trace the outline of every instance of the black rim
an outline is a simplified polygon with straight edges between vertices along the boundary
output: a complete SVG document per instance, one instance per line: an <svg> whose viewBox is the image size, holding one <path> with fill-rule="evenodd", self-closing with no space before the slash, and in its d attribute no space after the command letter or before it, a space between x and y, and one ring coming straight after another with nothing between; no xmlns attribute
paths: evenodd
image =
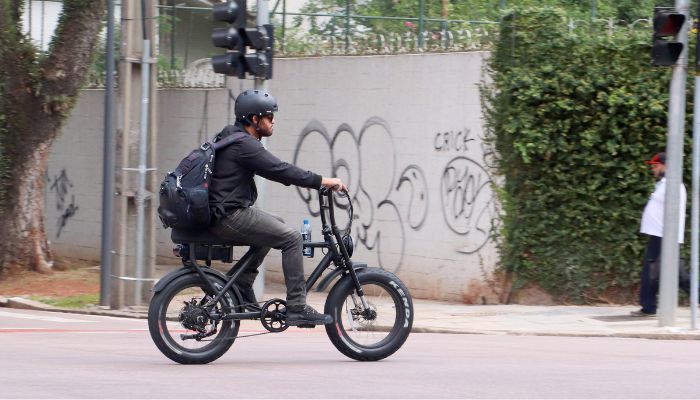
<svg viewBox="0 0 700 400"><path fill-rule="evenodd" d="M204 287L202 283L193 283L180 288L164 301L159 312L158 327L160 335L164 340L174 351L190 353L205 353L215 349L222 340L230 340L232 329L235 328L234 321L210 321L207 325L208 328L215 326L218 331L214 334L199 341L193 339L181 340L180 334L190 335L194 335L198 333L196 330L188 329L178 321L178 313L187 305L183 302L192 300L192 294L197 294L196 290L191 293L183 294L189 289L199 289L196 299L199 303L206 296L213 296ZM220 312L223 305L224 297L215 305L214 309Z"/></svg>
<svg viewBox="0 0 700 400"><path fill-rule="evenodd" d="M385 335L382 339L375 343L370 344L358 342L353 336L356 336L358 332L365 332L352 326L345 326L351 319L348 314L348 307L354 306L352 298L353 293L360 302L360 300L355 293L354 286L345 294L343 303L337 306L336 325L340 335L353 346L365 349L377 349L386 345L395 339L401 329L400 322L404 312L404 306L398 294L393 288L381 282L373 281L361 283L364 291L371 285L381 288L384 294L388 294L393 304L394 319L391 323L391 327L379 324L370 324L369 329L366 333L367 337ZM382 305L382 311L375 308L380 304L366 293L366 297L371 309L379 313L376 317L378 322L382 317L381 312L386 308Z"/></svg>

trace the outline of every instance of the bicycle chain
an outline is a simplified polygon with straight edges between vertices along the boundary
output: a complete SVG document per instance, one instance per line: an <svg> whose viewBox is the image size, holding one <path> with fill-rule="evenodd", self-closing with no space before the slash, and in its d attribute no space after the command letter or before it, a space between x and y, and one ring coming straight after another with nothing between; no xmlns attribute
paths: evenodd
<svg viewBox="0 0 700 400"><path fill-rule="evenodd" d="M252 337L274 333L282 333L280 332L267 331L267 332L258 333L245 335L241 335L230 337L211 339L203 339L197 340L200 342L209 342L217 339L222 340L234 340L240 338ZM259 301L261 302L249 303L238 305L244 309L248 306L255 305L259 306L263 304L267 303L267 301Z"/></svg>

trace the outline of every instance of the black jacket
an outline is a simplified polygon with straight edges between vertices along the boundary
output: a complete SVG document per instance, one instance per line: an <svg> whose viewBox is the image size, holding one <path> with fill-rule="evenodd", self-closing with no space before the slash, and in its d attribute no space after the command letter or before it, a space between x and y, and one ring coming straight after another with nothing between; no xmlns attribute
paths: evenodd
<svg viewBox="0 0 700 400"><path fill-rule="evenodd" d="M229 213L236 208L244 208L252 206L257 198L257 190L254 180L256 174L268 179L287 185L291 184L302 187L318 189L321 185L321 176L312 172L303 170L295 166L280 160L266 149L259 140L245 132L243 128L237 124L225 127L216 137L215 142L231 134L239 136L233 143L222 149L218 150L215 159L214 170L210 184L209 193L209 201L215 217L219 218Z"/></svg>

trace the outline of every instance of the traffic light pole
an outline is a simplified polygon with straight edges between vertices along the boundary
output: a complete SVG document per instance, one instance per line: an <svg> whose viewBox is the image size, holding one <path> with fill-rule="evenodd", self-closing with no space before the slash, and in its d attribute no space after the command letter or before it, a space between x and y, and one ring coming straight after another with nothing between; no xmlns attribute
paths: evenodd
<svg viewBox="0 0 700 400"><path fill-rule="evenodd" d="M685 116L685 91L686 87L688 52L687 48L688 40L689 0L676 0L675 5L676 11L686 16L685 22L678 33L677 41L683 44L683 50L677 62L672 68L672 78L670 86L670 93L667 142L666 151L666 185L664 219L661 258L661 266L659 296L659 326L674 326L676 321L677 302L678 296L679 228L679 213L686 210L679 210L680 196L680 187L682 183L682 171L683 143Z"/></svg>
<svg viewBox="0 0 700 400"><path fill-rule="evenodd" d="M690 295L691 329L698 330L697 323L698 293L698 275L700 231L700 31L698 31L696 38L696 52L694 86L693 140L692 161L692 200L691 223L691 252ZM700 2L698 2L698 11L697 15L700 16Z"/></svg>
<svg viewBox="0 0 700 400"><path fill-rule="evenodd" d="M227 49L226 54L212 56L211 62L214 72L237 77L241 80L248 75L254 75L254 89L267 91L267 79L272 79L272 58L274 42L274 29L269 23L269 15L268 0L256 0L256 27L247 27L248 5L248 0L230 0L225 2L217 3L212 6L213 20L219 22L227 22L228 26L215 28L212 32L212 41L215 46ZM253 287L257 298L262 298L264 290L264 282L265 268L262 264L258 269L259 273ZM256 177L256 184L258 188L258 199L257 206L265 209L266 185L263 179ZM261 141L266 148L267 141L264 137Z"/></svg>
<svg viewBox="0 0 700 400"><path fill-rule="evenodd" d="M257 299L263 298L265 286L265 278L266 266L264 260L258 269L259 273L254 282L253 287ZM257 0L257 5L256 22L257 26L263 26L269 24L268 0ZM258 190L258 206L265 210L266 192L266 180L256 177L256 183ZM256 89L267 91L267 79L255 76L254 87ZM267 149L267 139L266 137L261 140L262 145Z"/></svg>
<svg viewBox="0 0 700 400"><path fill-rule="evenodd" d="M257 0L257 4L256 23L259 28L265 25L269 24L269 15L268 0ZM255 84L254 89L267 90L267 83L265 78L257 77L255 79Z"/></svg>
<svg viewBox="0 0 700 400"><path fill-rule="evenodd" d="M100 280L100 305L106 307L110 305L110 276L112 272L113 224L114 190L115 182L114 164L115 154L114 123L114 85L115 81L114 74L114 0L107 0L107 8L106 67L104 125L103 160L102 224L101 229L101 257Z"/></svg>

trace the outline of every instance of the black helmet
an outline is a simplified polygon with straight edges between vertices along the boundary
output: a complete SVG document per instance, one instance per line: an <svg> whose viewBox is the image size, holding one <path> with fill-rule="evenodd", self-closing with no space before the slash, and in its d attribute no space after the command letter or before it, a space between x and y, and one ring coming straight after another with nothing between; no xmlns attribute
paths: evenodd
<svg viewBox="0 0 700 400"><path fill-rule="evenodd" d="M241 93L240 93L235 102L235 112L236 120L238 121L251 123L249 117L252 115L262 116L266 114L277 112L278 108L276 99L267 92L260 90L247 90Z"/></svg>

